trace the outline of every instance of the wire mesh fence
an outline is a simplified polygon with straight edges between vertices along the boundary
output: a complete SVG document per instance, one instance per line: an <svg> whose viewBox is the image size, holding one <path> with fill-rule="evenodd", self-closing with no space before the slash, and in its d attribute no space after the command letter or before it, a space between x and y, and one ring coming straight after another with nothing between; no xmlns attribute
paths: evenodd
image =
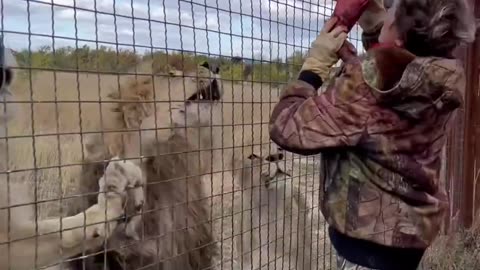
<svg viewBox="0 0 480 270"><path fill-rule="evenodd" d="M334 269L335 257L328 241L327 230L318 205L320 157L301 157L287 153L269 141L268 119L283 86L299 72L305 52L333 11L332 1L249 0L245 1L198 0L190 1L108 0L0 0L2 43L11 49L16 62L9 62L16 75L2 105L1 162L1 230L0 249L1 269ZM357 26L350 34L350 40L361 53L360 30Z"/></svg>

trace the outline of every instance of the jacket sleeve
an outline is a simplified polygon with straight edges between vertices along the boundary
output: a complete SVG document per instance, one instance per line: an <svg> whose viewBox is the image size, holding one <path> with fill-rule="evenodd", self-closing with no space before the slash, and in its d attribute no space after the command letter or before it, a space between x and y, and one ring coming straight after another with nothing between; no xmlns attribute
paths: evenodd
<svg viewBox="0 0 480 270"><path fill-rule="evenodd" d="M366 130L366 123L370 114L367 97L362 92L350 87L352 82L348 75L341 75L328 90L318 96L316 88L303 80L297 80L289 84L281 95L279 103L274 107L270 121L270 136L273 141L285 150L302 155L318 154L327 148L336 147L346 147L356 145Z"/></svg>

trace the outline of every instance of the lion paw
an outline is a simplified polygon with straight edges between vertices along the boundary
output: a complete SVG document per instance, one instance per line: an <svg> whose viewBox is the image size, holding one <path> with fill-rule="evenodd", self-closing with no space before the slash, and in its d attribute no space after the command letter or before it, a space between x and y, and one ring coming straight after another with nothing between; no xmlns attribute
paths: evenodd
<svg viewBox="0 0 480 270"><path fill-rule="evenodd" d="M131 161L125 160L121 160L117 157L113 157L105 170L105 174L99 179L100 192L98 200L99 204L104 205L108 201L115 201L119 199L122 201L127 197L127 192L132 196L135 203L135 208L141 209L144 203L143 182L143 178L142 169Z"/></svg>
<svg viewBox="0 0 480 270"><path fill-rule="evenodd" d="M100 205L96 204L85 211L72 217L66 218L66 222L70 228L66 228L63 233L62 242L62 246L65 248L72 248L82 244L83 243L90 244L93 242L102 241L112 233L118 222L117 218L123 214L123 211L119 208L106 209Z"/></svg>

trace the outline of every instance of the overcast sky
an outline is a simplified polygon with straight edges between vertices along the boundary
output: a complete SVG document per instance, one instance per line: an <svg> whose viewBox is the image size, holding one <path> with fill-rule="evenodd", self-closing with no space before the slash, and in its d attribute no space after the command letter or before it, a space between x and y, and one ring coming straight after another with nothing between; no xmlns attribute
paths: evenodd
<svg viewBox="0 0 480 270"><path fill-rule="evenodd" d="M247 58L265 59L284 58L295 50L306 50L323 25L325 18L330 16L333 8L331 0L312 0L306 1L292 0L74 0L0 0L2 13L2 26L5 32L6 45L16 50L27 48L35 49L41 46L55 44L56 48L66 46L79 47L87 45L95 49L98 39L98 44L115 48L117 43L121 49L134 49L140 53L168 49L179 49L228 56L241 56ZM358 32L355 28L350 35L354 44L358 46Z"/></svg>

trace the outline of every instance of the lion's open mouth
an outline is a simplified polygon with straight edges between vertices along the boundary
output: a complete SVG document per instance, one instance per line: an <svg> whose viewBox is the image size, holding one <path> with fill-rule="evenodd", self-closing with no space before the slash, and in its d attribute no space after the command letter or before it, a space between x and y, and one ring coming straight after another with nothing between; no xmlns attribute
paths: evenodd
<svg viewBox="0 0 480 270"><path fill-rule="evenodd" d="M221 96L219 85L217 81L218 80L213 80L211 84L204 88L199 89L192 95L186 100L188 100L192 101L193 100L199 100L216 101L220 100Z"/></svg>
<svg viewBox="0 0 480 270"><path fill-rule="evenodd" d="M263 175L265 176L263 176L265 180L264 184L267 189L274 186L277 183L281 185L285 183L287 178L291 178L293 176L289 173L284 171L279 168L277 168L277 170L273 176Z"/></svg>

